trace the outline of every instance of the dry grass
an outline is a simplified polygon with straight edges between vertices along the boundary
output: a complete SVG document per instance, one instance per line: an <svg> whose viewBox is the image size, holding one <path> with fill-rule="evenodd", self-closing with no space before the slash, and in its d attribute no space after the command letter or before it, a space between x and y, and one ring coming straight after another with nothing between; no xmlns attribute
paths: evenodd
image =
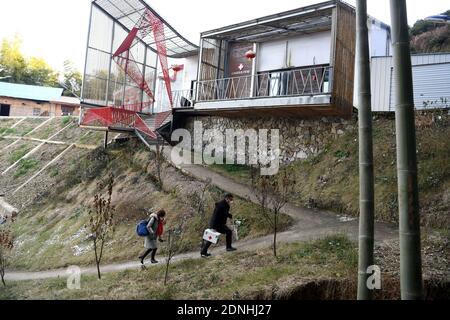
<svg viewBox="0 0 450 320"><path fill-rule="evenodd" d="M205 260L187 260L173 264L170 274L169 285L164 287L164 266L153 267L145 271L129 271L104 275L102 281L98 281L95 276L82 277L80 290L67 290L65 279L59 279L10 283L0 294L0 299L93 299L97 300L108 299L118 300L127 299L139 300L198 299L302 299L313 300L356 299L357 261L357 245L341 235L333 235L320 240L310 242L286 244L280 245L279 258L275 259L271 253L271 248L262 249L252 252L242 252L220 256ZM382 290L376 293L377 299L399 299L399 287L398 276L389 268L388 261L396 259L396 254L384 247L384 256L387 260L380 261L383 273ZM425 274L426 299L445 298L450 294L450 278L430 277ZM433 264L434 270L444 267Z"/></svg>
<svg viewBox="0 0 450 320"><path fill-rule="evenodd" d="M173 264L170 275L170 284L167 288L163 286L164 267L160 266L152 268L146 271L130 271L104 275L103 280L99 281L90 276L82 278L82 287L80 291L72 291L66 289L65 279L10 283L7 288L0 293L0 299L137 299L217 299L254 298L256 292L271 291L276 283L291 287L306 279L329 278L339 278L344 279L355 274L356 270L356 246L345 237L338 235L310 243L284 244L280 246L279 259L274 259L270 248L259 250L255 252L243 252L221 256L206 260L189 260ZM342 256L353 257L352 259L342 259Z"/></svg>
<svg viewBox="0 0 450 320"><path fill-rule="evenodd" d="M298 185L292 201L304 206L315 207L353 216L357 216L359 211L358 142L358 132L356 122L354 128L329 144L322 153L306 161L300 161L292 164L297 176ZM450 228L450 160L450 117L445 111L433 113L417 113L417 137L419 176L419 187L422 222L423 226L435 228ZM377 116L374 121L374 153L375 175L375 211L377 221L398 223L395 122L392 116ZM213 169L242 182L250 184L250 173L248 168L232 166L212 166Z"/></svg>
<svg viewBox="0 0 450 320"><path fill-rule="evenodd" d="M30 188L23 191L33 202L23 209L14 227L17 245L13 253L12 269L37 270L52 269L74 264L84 266L93 264L93 255L85 226L88 218L87 212L92 202L97 181L112 172L116 178L112 202L117 208L116 220L117 224L116 232L107 245L105 254L104 263L120 262L137 259L143 248L143 240L135 235L136 222L146 218L145 209L156 210L163 207L168 213L168 229L183 219L187 220L182 246L183 252L200 250L201 237L213 211L214 205L223 195L223 191L210 187L206 193L205 216L200 215L197 211L197 203L193 194L202 188L202 183L185 176L172 167L166 167L164 178L164 189L160 189L154 181L152 166L152 154L134 142L121 146L112 146L105 152L101 148L91 152L69 153L65 159L49 169L39 179L45 190L30 184ZM243 219L245 223L240 231L240 238L256 237L270 233L270 227L258 213L258 206L238 198L232 209L235 217ZM290 218L283 216L281 221L282 231L292 223ZM20 204L23 198L12 199ZM165 254L163 246L160 254Z"/></svg>

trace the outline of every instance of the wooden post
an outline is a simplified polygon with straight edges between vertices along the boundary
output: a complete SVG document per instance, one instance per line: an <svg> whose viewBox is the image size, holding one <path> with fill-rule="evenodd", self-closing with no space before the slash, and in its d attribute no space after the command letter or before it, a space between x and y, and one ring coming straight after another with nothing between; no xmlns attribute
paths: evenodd
<svg viewBox="0 0 450 320"><path fill-rule="evenodd" d="M109 133L107 130L105 133L104 145L104 149L106 150L108 145L108 141Z"/></svg>

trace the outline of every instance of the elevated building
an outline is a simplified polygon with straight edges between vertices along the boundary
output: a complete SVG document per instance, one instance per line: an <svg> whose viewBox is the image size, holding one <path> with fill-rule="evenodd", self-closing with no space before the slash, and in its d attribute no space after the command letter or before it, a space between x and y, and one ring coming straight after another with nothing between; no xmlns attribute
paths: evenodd
<svg viewBox="0 0 450 320"><path fill-rule="evenodd" d="M195 121L202 121L205 130L231 128L238 129L257 128L280 129L283 139L283 160L290 161L321 152L331 138L344 133L350 127L350 120L357 106L355 70L356 20L355 8L340 0L328 1L208 31L202 32L198 47L183 37L143 0L93 0L82 99L83 110L80 122L83 126L101 130L132 131L142 138L156 140L157 132L169 141L172 130L180 128L193 130ZM367 22L369 30L370 53L374 69L373 77L383 74L385 78L372 80L375 92L374 111L386 110L386 98L381 99L379 92L386 92L393 80L389 76L389 70L379 71L380 63L392 54L390 26L370 16ZM428 70L440 70L437 66Z"/></svg>

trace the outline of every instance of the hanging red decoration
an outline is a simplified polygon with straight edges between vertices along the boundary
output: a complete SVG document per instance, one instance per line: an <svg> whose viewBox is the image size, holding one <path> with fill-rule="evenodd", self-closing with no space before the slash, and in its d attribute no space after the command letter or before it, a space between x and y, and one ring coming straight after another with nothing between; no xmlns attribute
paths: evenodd
<svg viewBox="0 0 450 320"><path fill-rule="evenodd" d="M183 65L173 65L171 69L176 73L177 73L181 71L185 68L184 67Z"/></svg>
<svg viewBox="0 0 450 320"><path fill-rule="evenodd" d="M250 60L252 60L256 58L256 53L252 50L250 50L246 52L245 57Z"/></svg>

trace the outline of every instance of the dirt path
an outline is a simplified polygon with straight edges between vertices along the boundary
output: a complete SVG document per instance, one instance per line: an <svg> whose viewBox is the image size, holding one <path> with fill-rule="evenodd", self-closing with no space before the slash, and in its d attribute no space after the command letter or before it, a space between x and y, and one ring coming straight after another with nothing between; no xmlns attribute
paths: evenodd
<svg viewBox="0 0 450 320"><path fill-rule="evenodd" d="M351 238L357 239L358 235L358 222L355 220L348 221L330 211L309 209L297 206L289 202L282 210L282 213L289 215L294 219L294 223L289 231L297 231L301 233L310 232L313 234L316 230L324 230L329 229L330 231L343 229ZM198 180L203 181L209 178L212 184L220 189L238 196L254 203L258 204L258 200L254 190L248 186L231 179L213 171L204 166L198 165L181 165L176 167L184 173ZM376 223L376 236L378 240L397 238L397 230L393 225L382 223ZM170 159L171 148L165 148L166 159Z"/></svg>
<svg viewBox="0 0 450 320"><path fill-rule="evenodd" d="M277 239L281 243L315 240L328 235L339 233L348 235L351 240L358 240L358 223L356 220L350 221L343 219L331 212L302 208L292 204L287 204L283 210L284 213L290 216L294 219L293 225L286 231L279 234ZM257 199L252 189L229 178L225 177L202 166L192 165L183 165L178 167L182 172L199 180L211 179L212 184L226 192L232 193L257 204ZM64 278L68 276L65 269L36 272L8 272L5 280L14 281L35 280L53 278ZM268 236L240 241L235 244L236 248L240 251L249 251L270 246L272 242L272 235ZM376 223L376 240L380 241L394 239L398 237L397 229L392 225L381 223ZM102 272L107 273L141 268L140 261L136 261L105 265L101 267ZM173 260L173 262L191 259L200 259L200 252L192 252L177 256ZM95 266L94 267L82 268L82 275L92 275L97 273ZM226 254L224 248L213 248L210 252L214 255ZM170 154L170 149L166 149L166 155ZM166 259L161 259L159 262L164 263Z"/></svg>

